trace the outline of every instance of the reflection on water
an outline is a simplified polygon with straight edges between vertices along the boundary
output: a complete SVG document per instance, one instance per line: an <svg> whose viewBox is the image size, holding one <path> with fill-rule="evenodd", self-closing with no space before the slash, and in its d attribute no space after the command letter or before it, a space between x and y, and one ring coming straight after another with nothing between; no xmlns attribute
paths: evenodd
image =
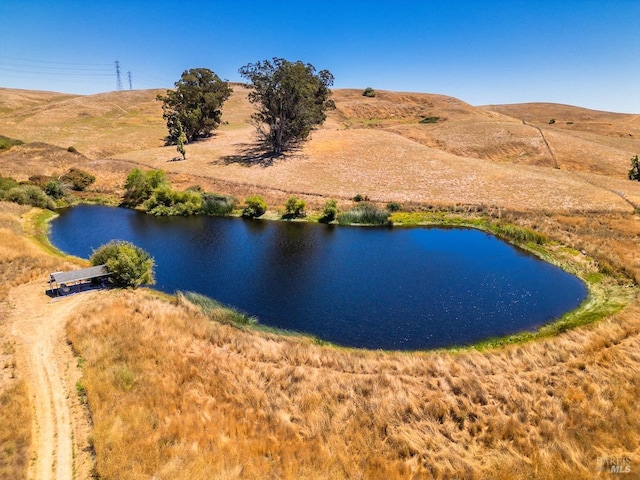
<svg viewBox="0 0 640 480"><path fill-rule="evenodd" d="M93 250L112 239L128 240L148 251L156 260L156 288L171 293L177 290L193 290L258 317L262 324L308 333L331 342L356 347L413 350L467 344L488 338L536 328L578 306L586 295L585 286L575 277L483 232L471 229L334 227L325 225L209 217L154 217L132 210L86 205L66 210L52 223L51 240L61 251L87 258Z"/></svg>

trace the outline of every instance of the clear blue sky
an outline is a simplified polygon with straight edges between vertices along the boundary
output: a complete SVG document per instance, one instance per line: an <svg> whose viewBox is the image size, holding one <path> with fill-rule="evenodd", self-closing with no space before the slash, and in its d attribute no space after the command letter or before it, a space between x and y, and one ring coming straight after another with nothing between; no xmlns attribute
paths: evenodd
<svg viewBox="0 0 640 480"><path fill-rule="evenodd" d="M171 87L186 68L207 67L229 81L239 81L238 68L248 63L276 57L307 62L333 73L336 88L367 88L436 93L454 96L474 105L546 101L620 112L640 113L640 0L491 0L335 1L173 0L0 0L0 86L87 94L116 90L115 59L120 62L123 88L129 89L127 72L131 72L133 88Z"/></svg>

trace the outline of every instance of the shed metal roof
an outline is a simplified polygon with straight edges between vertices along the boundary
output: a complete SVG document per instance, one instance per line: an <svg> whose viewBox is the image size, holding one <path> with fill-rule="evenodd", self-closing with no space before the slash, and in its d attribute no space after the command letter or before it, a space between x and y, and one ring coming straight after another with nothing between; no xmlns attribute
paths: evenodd
<svg viewBox="0 0 640 480"><path fill-rule="evenodd" d="M50 274L51 281L61 284L65 284L107 276L109 275L105 264L67 272L55 272Z"/></svg>

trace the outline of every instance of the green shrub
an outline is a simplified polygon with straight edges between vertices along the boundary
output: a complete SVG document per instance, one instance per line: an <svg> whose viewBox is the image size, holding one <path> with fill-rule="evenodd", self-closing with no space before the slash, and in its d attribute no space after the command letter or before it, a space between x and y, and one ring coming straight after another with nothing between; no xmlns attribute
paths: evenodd
<svg viewBox="0 0 640 480"><path fill-rule="evenodd" d="M163 185L168 185L169 183L166 177L166 173L162 170L151 170L147 171L145 175L152 189L155 189Z"/></svg>
<svg viewBox="0 0 640 480"><path fill-rule="evenodd" d="M71 168L68 172L61 177L62 181L70 185L70 188L76 191L83 191L90 185L96 181L96 177L85 171L75 168Z"/></svg>
<svg viewBox="0 0 640 480"><path fill-rule="evenodd" d="M372 98L376 96L375 91L374 89L370 87L366 87L363 92L363 96Z"/></svg>
<svg viewBox="0 0 640 480"><path fill-rule="evenodd" d="M631 158L631 168L628 173L628 177L631 181L632 180L640 181L640 161L638 155L635 155L635 156Z"/></svg>
<svg viewBox="0 0 640 480"><path fill-rule="evenodd" d="M63 184L58 180L51 180L45 185L44 191L47 195L55 200L61 199L64 195Z"/></svg>
<svg viewBox="0 0 640 480"><path fill-rule="evenodd" d="M131 206L136 206L149 199L155 189L163 185L168 185L165 172L161 170L153 170L145 172L135 167L127 176L125 184L125 189L124 204Z"/></svg>
<svg viewBox="0 0 640 480"><path fill-rule="evenodd" d="M19 183L14 179L10 177L4 177L0 176L0 196L1 198L4 192L13 188L19 186Z"/></svg>
<svg viewBox="0 0 640 480"><path fill-rule="evenodd" d="M266 211L267 205L263 198L258 195L248 197L245 201L245 205L242 214L243 217L251 218L255 218L263 215Z"/></svg>
<svg viewBox="0 0 640 480"><path fill-rule="evenodd" d="M125 189L124 202L130 206L134 206L138 205L149 198L152 194L153 190L145 173L141 169L135 168L127 175L124 187Z"/></svg>
<svg viewBox="0 0 640 480"><path fill-rule="evenodd" d="M7 150L14 146L21 145L25 143L20 140L14 139L0 135L0 151L3 150Z"/></svg>
<svg viewBox="0 0 640 480"><path fill-rule="evenodd" d="M202 213L208 215L215 215L222 216L231 214L237 205L237 199L233 197L210 193L204 193L202 196Z"/></svg>
<svg viewBox="0 0 640 480"><path fill-rule="evenodd" d="M79 153L75 146L69 146L67 149L68 152L77 154L78 153Z"/></svg>
<svg viewBox="0 0 640 480"><path fill-rule="evenodd" d="M357 194L353 197L353 201L357 202L368 201L369 201L369 197L368 196L364 196L360 194Z"/></svg>
<svg viewBox="0 0 640 480"><path fill-rule="evenodd" d="M25 185L21 185L23 186L18 186L10 189L4 192L3 197L4 200L22 205L28 205L28 199L27 195L25 191ZM38 188L34 186L30 187Z"/></svg>
<svg viewBox="0 0 640 480"><path fill-rule="evenodd" d="M322 215L320 221L324 223L330 223L336 219L338 213L337 200L333 199L329 199L325 204Z"/></svg>
<svg viewBox="0 0 640 480"><path fill-rule="evenodd" d="M386 207L389 212L396 212L401 210L401 206L399 203L395 202L389 202L391 203L387 203Z"/></svg>
<svg viewBox="0 0 640 480"><path fill-rule="evenodd" d="M549 120L548 124L552 125L556 123L556 120L552 118L552 119Z"/></svg>
<svg viewBox="0 0 640 480"><path fill-rule="evenodd" d="M364 202L357 205L348 211L338 215L337 219L339 224L357 224L380 225L389 225L390 223L389 219L390 213L389 211L381 209L372 204Z"/></svg>
<svg viewBox="0 0 640 480"><path fill-rule="evenodd" d="M129 242L119 240L115 240L103 245L94 251L90 259L93 265L100 265L105 264L108 271L111 273L110 280L114 285L121 287L131 287L136 288L144 284L152 285L155 282L153 270L154 266L154 260L147 252L140 248Z"/></svg>
<svg viewBox="0 0 640 480"><path fill-rule="evenodd" d="M433 124L438 123L438 122L440 119L440 117L438 116L429 116L425 117L418 123L423 124Z"/></svg>
<svg viewBox="0 0 640 480"><path fill-rule="evenodd" d="M52 210L56 208L55 202L49 197L38 187L34 185L22 185L12 188L5 192L4 197L5 200L23 205L29 205L40 208Z"/></svg>
<svg viewBox="0 0 640 480"><path fill-rule="evenodd" d="M198 192L190 190L182 191L175 191L168 185L161 185L153 191L152 196L144 203L148 213L158 216L179 215L193 215L201 213L202 207L202 195Z"/></svg>
<svg viewBox="0 0 640 480"><path fill-rule="evenodd" d="M285 205L286 216L293 217L293 218L302 217L306 216L305 208L307 203L303 200L300 200L295 197L290 197L287 201Z"/></svg>

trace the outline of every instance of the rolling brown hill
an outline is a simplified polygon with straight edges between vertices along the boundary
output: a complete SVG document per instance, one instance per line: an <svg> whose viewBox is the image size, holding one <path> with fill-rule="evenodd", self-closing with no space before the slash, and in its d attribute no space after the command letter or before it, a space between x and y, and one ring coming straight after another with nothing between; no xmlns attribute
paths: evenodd
<svg viewBox="0 0 640 480"><path fill-rule="evenodd" d="M165 130L160 103L155 98L160 91L121 91L88 96L73 96L50 93L0 89L0 134L30 142L47 143L64 149L73 145L87 158L99 179L96 188L113 188L122 183L124 173L134 165L165 169L186 185L197 182L242 195L254 191L271 191L275 202L292 193L348 199L359 193L380 201L483 205L521 209L579 209L628 211L640 203L640 184L626 180L630 158L640 151L640 122L638 116L595 112L580 108L549 104L475 107L457 99L441 95L379 91L374 98L363 97L359 90L335 90L336 109L300 150L270 163L254 162L248 152L256 140L250 118L253 108L248 101L246 88L234 84L234 93L222 110L224 123L211 138L187 145L187 162L173 162L176 147L164 145ZM26 145L1 155L0 174L25 175L12 167L17 162L42 168L52 175L73 165L74 158L55 163ZM435 123L419 123L426 117L436 118Z"/></svg>
<svg viewBox="0 0 640 480"><path fill-rule="evenodd" d="M60 95L47 92L29 92L1 89L0 94L0 130L4 135L20 139L26 142L44 142L64 148L73 146L88 156L95 158L107 156L124 151L146 148L162 143L166 130L163 124L160 104L154 99L161 90L113 92L87 96Z"/></svg>
<svg viewBox="0 0 640 480"><path fill-rule="evenodd" d="M565 129L569 131L588 131L596 134L623 138L640 139L640 114L625 114L594 110L568 105L549 103L524 103L522 104L500 105L491 105L479 107L482 109L499 113L528 122L540 124L548 124L552 120L556 120L552 124L559 128Z"/></svg>

